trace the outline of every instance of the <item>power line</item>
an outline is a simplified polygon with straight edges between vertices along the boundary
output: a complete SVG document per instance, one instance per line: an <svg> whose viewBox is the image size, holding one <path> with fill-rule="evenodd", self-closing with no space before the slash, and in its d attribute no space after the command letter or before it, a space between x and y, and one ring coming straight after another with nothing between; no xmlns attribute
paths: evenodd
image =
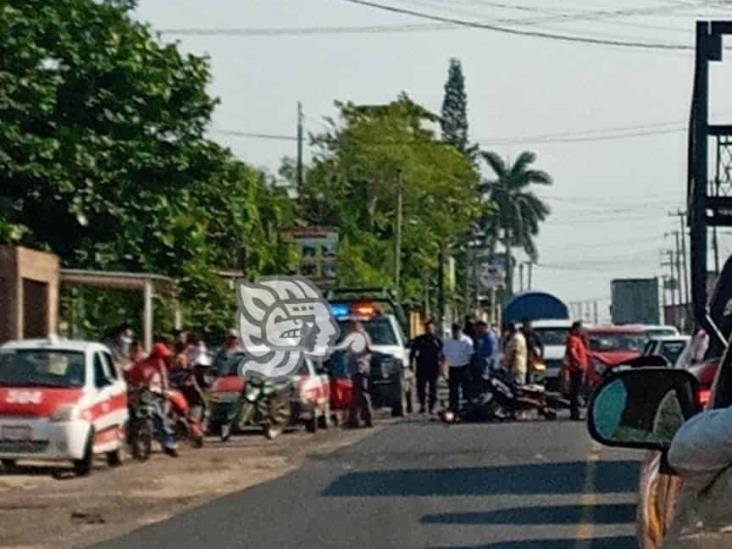
<svg viewBox="0 0 732 549"><path fill-rule="evenodd" d="M448 23L487 30L500 33L569 42L652 50L688 51L694 49L691 45L629 41L597 38L586 36L571 35L511 28L493 24L465 20L451 17L436 15L409 9L392 6L366 0L340 0L349 3L364 6L383 11L391 12L439 22Z"/></svg>

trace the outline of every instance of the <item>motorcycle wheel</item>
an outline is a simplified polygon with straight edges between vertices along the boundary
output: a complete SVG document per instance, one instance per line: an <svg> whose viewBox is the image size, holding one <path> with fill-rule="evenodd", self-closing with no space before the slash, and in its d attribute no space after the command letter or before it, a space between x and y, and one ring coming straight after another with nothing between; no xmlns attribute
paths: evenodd
<svg viewBox="0 0 732 549"><path fill-rule="evenodd" d="M134 459L143 462L149 459L152 449L153 429L152 420L147 419L136 420L131 423L130 430L130 440L131 452Z"/></svg>

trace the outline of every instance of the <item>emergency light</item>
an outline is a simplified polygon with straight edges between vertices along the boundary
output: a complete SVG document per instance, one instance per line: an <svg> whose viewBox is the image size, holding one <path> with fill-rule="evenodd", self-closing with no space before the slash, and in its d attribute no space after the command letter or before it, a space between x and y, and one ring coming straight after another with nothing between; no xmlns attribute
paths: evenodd
<svg viewBox="0 0 732 549"><path fill-rule="evenodd" d="M337 318L342 318L350 316L350 309L347 303L331 303L330 305L333 316Z"/></svg>

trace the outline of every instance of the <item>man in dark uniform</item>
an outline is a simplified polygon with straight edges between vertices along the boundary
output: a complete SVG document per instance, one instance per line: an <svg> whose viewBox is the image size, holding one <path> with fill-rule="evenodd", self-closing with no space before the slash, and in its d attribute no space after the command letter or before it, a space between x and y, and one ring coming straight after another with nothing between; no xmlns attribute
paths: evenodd
<svg viewBox="0 0 732 549"><path fill-rule="evenodd" d="M428 395L429 413L434 414L437 401L437 381L440 369L440 365L443 359L442 342L435 334L435 326L433 320L428 320L425 324L425 333L414 339L410 353L410 364L416 363L417 390L420 407L420 413L425 413Z"/></svg>

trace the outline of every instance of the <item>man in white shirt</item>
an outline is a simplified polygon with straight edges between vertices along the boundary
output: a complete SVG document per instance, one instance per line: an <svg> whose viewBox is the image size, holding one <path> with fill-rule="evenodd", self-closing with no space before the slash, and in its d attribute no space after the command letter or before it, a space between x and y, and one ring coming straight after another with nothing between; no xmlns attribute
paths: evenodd
<svg viewBox="0 0 732 549"><path fill-rule="evenodd" d="M452 324L451 330L453 335L444 342L443 353L449 369L448 380L449 378L449 399L450 409L455 413L459 412L460 401L464 396L466 387L468 382L468 369L474 350L473 340L462 332L459 324Z"/></svg>

